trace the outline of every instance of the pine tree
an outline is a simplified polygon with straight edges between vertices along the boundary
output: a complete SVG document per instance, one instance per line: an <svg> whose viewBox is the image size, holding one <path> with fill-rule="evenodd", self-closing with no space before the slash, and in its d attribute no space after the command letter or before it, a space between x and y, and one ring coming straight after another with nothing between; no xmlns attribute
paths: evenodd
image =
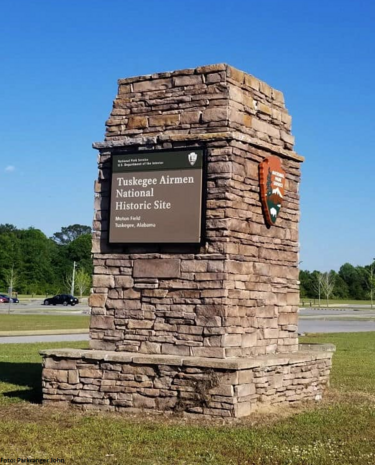
<svg viewBox="0 0 375 465"><path fill-rule="evenodd" d="M267 183L267 196L273 195L272 194L272 177L271 170L272 169L268 168Z"/></svg>

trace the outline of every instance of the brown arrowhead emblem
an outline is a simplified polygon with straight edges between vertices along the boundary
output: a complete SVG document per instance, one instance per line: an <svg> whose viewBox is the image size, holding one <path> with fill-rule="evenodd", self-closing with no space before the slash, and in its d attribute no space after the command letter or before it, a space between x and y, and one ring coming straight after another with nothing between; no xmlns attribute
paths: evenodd
<svg viewBox="0 0 375 465"><path fill-rule="evenodd" d="M260 163L259 169L260 181L260 188L262 205L266 222L270 226L274 225L279 214L285 191L285 172L281 166L281 160L275 156L270 156Z"/></svg>

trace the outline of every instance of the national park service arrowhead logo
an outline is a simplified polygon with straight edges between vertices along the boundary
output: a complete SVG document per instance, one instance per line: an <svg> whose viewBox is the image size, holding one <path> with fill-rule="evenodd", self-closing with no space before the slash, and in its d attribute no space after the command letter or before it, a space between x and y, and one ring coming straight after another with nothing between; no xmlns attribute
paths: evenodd
<svg viewBox="0 0 375 465"><path fill-rule="evenodd" d="M188 160L191 166L192 166L196 163L198 156L195 152L190 152L188 156Z"/></svg>
<svg viewBox="0 0 375 465"><path fill-rule="evenodd" d="M285 188L285 172L281 166L281 160L275 156L270 156L260 163L259 171L260 179L260 189L262 205L266 222L270 226L274 225L278 216L284 196Z"/></svg>

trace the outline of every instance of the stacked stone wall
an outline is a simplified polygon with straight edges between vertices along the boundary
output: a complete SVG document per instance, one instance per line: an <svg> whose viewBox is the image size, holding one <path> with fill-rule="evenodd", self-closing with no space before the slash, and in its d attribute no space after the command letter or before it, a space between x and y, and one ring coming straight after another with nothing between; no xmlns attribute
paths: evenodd
<svg viewBox="0 0 375 465"><path fill-rule="evenodd" d="M299 402L309 400L320 400L328 383L331 364L332 353L307 352L276 357L261 357L240 363L217 360L163 356L156 357L144 355L109 353L104 354L100 351L73 351L56 350L51 353L44 351L45 356L43 374L43 398L45 404L62 405L75 405L85 409L95 409L130 412L148 411L225 417L245 417L260 406Z"/></svg>
<svg viewBox="0 0 375 465"><path fill-rule="evenodd" d="M212 66L119 80L119 89L107 127L106 142L94 146L99 149L99 176L95 186L96 194L94 230L94 294L91 300L93 317L91 323L92 348L112 350L213 357L245 356L297 350L298 260L298 236L299 202L298 190L300 157L292 151L291 120L285 108L282 94L261 81L229 66L220 64ZM120 247L107 244L111 157L113 153L182 148L204 147L207 154L206 244L202 247L171 247L166 246ZM260 200L258 166L264 158L275 153L281 156L286 173L286 195L277 224L270 229L265 224ZM137 270L140 265L143 269L141 276ZM152 269L152 262L159 264Z"/></svg>
<svg viewBox="0 0 375 465"><path fill-rule="evenodd" d="M300 164L304 159L293 151L294 138L291 134L291 118L285 108L283 94L250 75L224 64L215 65L119 80L119 89L109 118L104 142L93 144L98 151L98 178L95 183L95 210L92 253L94 261L93 290L91 297L90 351L64 350L44 351L43 396L45 403L130 412L143 410L225 417L247 416L256 406L320 399L329 379L332 353L319 350L298 351L297 326L299 297L298 274L298 241ZM148 151L204 148L207 160L204 218L204 239L200 245L160 244L137 245L108 243L111 167L113 155ZM271 155L279 157L286 177L284 198L276 224L268 228L262 211L259 182L259 163Z"/></svg>
<svg viewBox="0 0 375 465"><path fill-rule="evenodd" d="M294 139L290 134L292 120L285 108L283 94L257 78L225 64L219 64L201 67L123 79L118 80L118 91L110 117L106 123L106 140L122 140L126 137L132 137L140 135L152 136L161 134L168 135L176 135L197 134L226 131L231 128L282 148L293 149Z"/></svg>

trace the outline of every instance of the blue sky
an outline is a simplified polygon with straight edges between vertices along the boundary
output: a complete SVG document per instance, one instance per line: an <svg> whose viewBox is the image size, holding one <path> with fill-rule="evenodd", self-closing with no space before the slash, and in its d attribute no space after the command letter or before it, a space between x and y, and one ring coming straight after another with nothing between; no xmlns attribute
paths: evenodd
<svg viewBox="0 0 375 465"><path fill-rule="evenodd" d="M117 79L131 76L224 62L250 73L284 92L287 107L292 117L297 152L306 157L300 191L302 212L300 233L302 269L336 270L345 262L361 265L370 263L375 255L373 202L375 186L375 3L371 0L233 0L229 1L207 0L2 0L0 7L0 187L1 223L11 223L20 228L37 227L50 236L64 226L76 223L91 225L93 213L93 184L96 177L96 153L90 144L104 139L104 124L117 91Z"/></svg>

